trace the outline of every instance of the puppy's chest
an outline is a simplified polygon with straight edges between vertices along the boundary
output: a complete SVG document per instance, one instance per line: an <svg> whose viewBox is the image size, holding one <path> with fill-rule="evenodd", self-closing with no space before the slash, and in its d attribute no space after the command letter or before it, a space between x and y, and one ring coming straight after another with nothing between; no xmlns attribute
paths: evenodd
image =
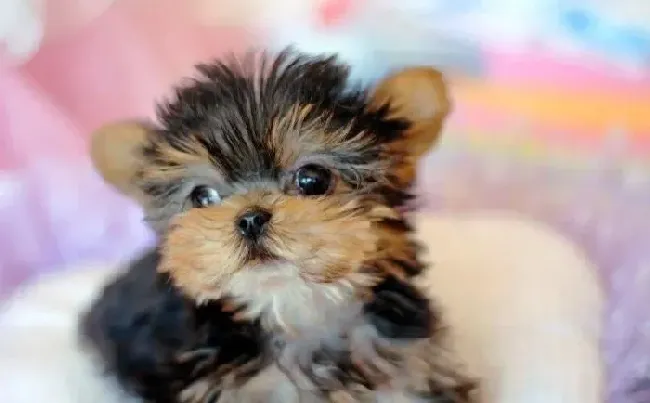
<svg viewBox="0 0 650 403"><path fill-rule="evenodd" d="M373 333L353 333L366 336L357 347L349 346L351 331L361 324L363 329L368 328L361 307L350 288L333 285L310 285L280 277L269 276L262 282L258 276L230 285L229 294L248 306L244 314L261 319L264 337L260 357L253 358L249 363L236 364L228 369L226 377L209 374L206 378L196 380L183 392L184 398L180 403L293 403L344 402L348 403L383 402L437 402L407 391L426 389L430 381L429 356L432 356L431 344L426 338L417 341L387 345L393 353L402 357L403 375L391 382L391 387L374 392L369 390L360 395L347 395L346 386L334 394L326 394L319 392L311 377L320 374L319 368L334 367L338 371L322 373L335 375L345 386L351 360L349 353L353 350L364 352L364 346L372 347ZM306 364L311 372L307 376L307 386L298 384L288 373L296 374L291 369L297 369L302 372L301 364ZM328 352L323 363L312 353Z"/></svg>
<svg viewBox="0 0 650 403"><path fill-rule="evenodd" d="M226 292L237 304L245 307L241 313L246 319L255 320L259 319L265 331L274 334L283 333L296 335L317 332L321 329L332 329L353 311L358 312L360 308L360 302L356 296L356 291L352 285L346 282L326 283L311 283L303 280L288 268L277 270L272 269L261 272L245 273L239 275L228 283Z"/></svg>
<svg viewBox="0 0 650 403"><path fill-rule="evenodd" d="M236 282L228 283L228 293L236 302L245 305L245 310L241 312L247 319L259 319L263 336L260 355L243 364L236 364L226 370L227 376L210 373L203 378L197 379L185 389L181 395L180 403L279 403L326 402L330 401L314 391L302 390L286 374L286 370L280 362L289 346L304 352L317 350L323 343L341 343L340 336L350 322L352 316L360 313L360 306L355 302L353 289L340 284L312 284L278 273L258 274L254 276L239 276ZM223 368L216 368L219 373Z"/></svg>

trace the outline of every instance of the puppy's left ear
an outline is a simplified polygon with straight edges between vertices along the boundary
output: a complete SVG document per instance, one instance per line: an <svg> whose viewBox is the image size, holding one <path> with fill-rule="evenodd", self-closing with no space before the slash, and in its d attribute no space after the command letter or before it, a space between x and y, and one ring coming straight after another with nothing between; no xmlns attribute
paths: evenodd
<svg viewBox="0 0 650 403"><path fill-rule="evenodd" d="M370 104L372 108L380 108L388 104L390 108L390 117L406 120L410 123L409 129L405 132L403 137L391 143L389 151L399 157L392 171L402 184L406 186L413 182L418 160L428 152L437 142L440 136L444 121L451 108L446 85L442 73L431 67L408 67L391 75L381 81L371 95Z"/></svg>

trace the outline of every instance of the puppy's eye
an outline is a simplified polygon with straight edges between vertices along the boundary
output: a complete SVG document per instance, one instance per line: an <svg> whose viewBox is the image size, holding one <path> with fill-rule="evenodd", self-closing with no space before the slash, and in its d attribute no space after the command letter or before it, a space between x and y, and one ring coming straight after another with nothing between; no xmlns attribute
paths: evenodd
<svg viewBox="0 0 650 403"><path fill-rule="evenodd" d="M332 173L330 170L321 166L311 164L301 167L296 173L296 184L301 194L310 196L313 195L323 195L328 193L331 189L333 180Z"/></svg>
<svg viewBox="0 0 650 403"><path fill-rule="evenodd" d="M209 206L218 203L221 199L219 193L214 189L210 187L201 185L196 187L192 192L190 196L191 201L194 207L200 208Z"/></svg>

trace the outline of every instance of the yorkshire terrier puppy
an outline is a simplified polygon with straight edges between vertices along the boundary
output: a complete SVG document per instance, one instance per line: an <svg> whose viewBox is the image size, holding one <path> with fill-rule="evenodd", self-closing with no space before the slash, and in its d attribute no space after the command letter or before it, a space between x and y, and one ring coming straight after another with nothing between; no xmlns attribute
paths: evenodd
<svg viewBox="0 0 650 403"><path fill-rule="evenodd" d="M107 126L94 134L93 159L97 168L107 181L142 204L146 219L158 233L160 243L106 288L81 321L81 335L123 387L149 403L293 402L471 402L473 383L461 373L445 351L440 314L416 285L426 266L419 262L406 210L417 161L435 143L450 107L441 74L430 68L409 68L385 78L373 91L352 87L348 81L349 68L332 56L309 56L288 50L274 56L254 54L241 60L219 61L198 67L198 76L177 89L174 99L158 108L158 123L128 122Z"/></svg>

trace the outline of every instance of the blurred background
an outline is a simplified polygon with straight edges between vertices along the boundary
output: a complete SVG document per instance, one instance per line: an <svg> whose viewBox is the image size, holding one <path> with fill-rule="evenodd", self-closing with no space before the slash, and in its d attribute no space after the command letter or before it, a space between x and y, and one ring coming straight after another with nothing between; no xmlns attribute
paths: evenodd
<svg viewBox="0 0 650 403"><path fill-rule="evenodd" d="M635 0L279 0L1 0L0 5L0 296L37 274L54 272L91 261L126 259L152 241L135 206L105 186L91 168L87 153L88 134L109 120L153 114L154 102L167 95L171 84L190 74L195 63L252 47L278 49L290 44L309 52L337 52L353 65L356 78L370 82L391 69L408 64L434 64L449 74L455 106L440 148L423 163L418 185L423 208L437 210L504 209L544 221L580 244L595 261L609 298L603 346L609 366L609 399L614 403L650 401L640 380L650 375L650 191L650 0Z"/></svg>

